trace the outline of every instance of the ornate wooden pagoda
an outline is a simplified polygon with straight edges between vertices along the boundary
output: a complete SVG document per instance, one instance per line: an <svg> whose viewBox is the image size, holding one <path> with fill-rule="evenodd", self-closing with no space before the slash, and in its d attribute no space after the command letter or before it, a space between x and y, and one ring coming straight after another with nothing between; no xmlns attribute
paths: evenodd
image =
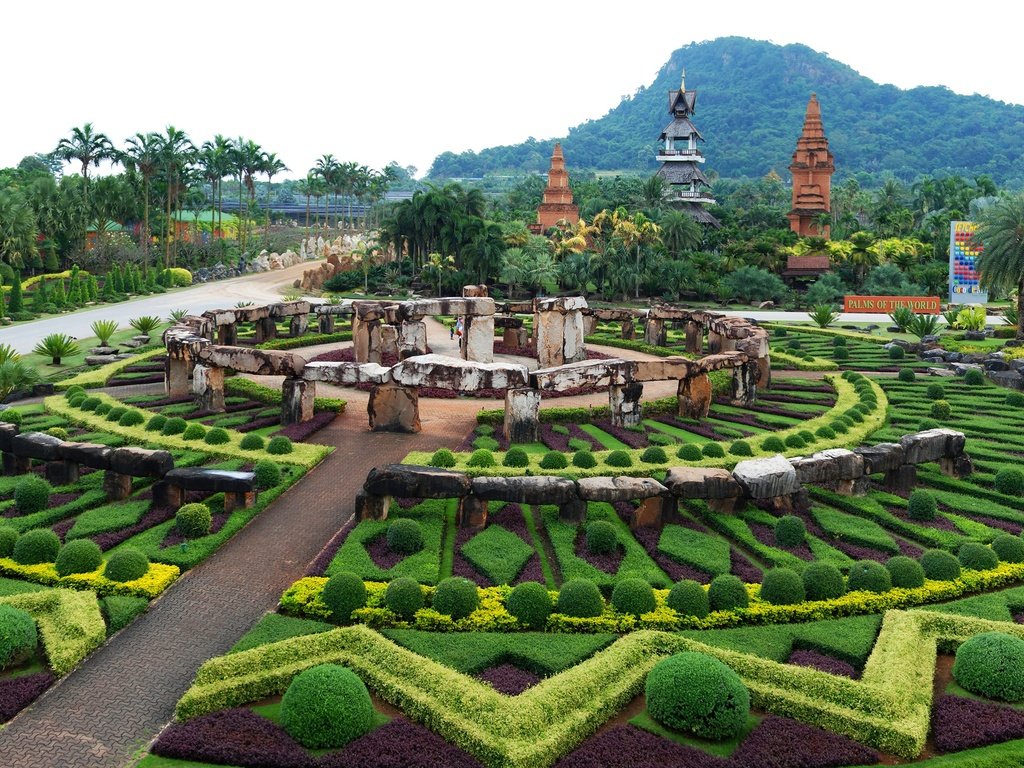
<svg viewBox="0 0 1024 768"><path fill-rule="evenodd" d="M574 225L579 221L579 210L573 201L573 195L569 185L569 177L565 167L565 161L560 144L556 142L552 156L547 185L544 191L542 202L537 211L537 222L530 226L531 231L542 235L562 220Z"/></svg>
<svg viewBox="0 0 1024 768"><path fill-rule="evenodd" d="M822 215L830 213L830 181L835 169L833 156L829 149L822 122L820 104L813 92L808 103L802 133L798 141L789 169L792 174L792 209L787 215L792 230L801 236L818 236L828 238L830 234L830 227L821 221Z"/></svg>

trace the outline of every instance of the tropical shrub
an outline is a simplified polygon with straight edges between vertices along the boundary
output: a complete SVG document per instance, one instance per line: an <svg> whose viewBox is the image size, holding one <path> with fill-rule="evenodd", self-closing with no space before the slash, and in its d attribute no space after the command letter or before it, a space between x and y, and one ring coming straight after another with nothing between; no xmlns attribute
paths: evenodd
<svg viewBox="0 0 1024 768"><path fill-rule="evenodd" d="M732 610L738 608L746 608L749 603L749 597L745 585L737 576L730 574L722 574L713 579L709 586L708 593L709 604L712 611L725 610Z"/></svg>
<svg viewBox="0 0 1024 768"><path fill-rule="evenodd" d="M791 548L800 546L804 544L806 539L806 527L804 521L800 518L794 515L786 515L778 519L775 525L774 531L776 543L782 547Z"/></svg>
<svg viewBox="0 0 1024 768"><path fill-rule="evenodd" d="M604 604L600 591L595 583L586 579L571 579L563 584L558 596L556 608L557 612L573 617L581 618L596 617L602 615L604 608Z"/></svg>
<svg viewBox="0 0 1024 768"><path fill-rule="evenodd" d="M961 567L959 560L949 552L939 549L930 549L922 553L920 560L921 564L928 579L944 581L953 581L960 577Z"/></svg>
<svg viewBox="0 0 1024 768"><path fill-rule="evenodd" d="M257 462L254 467L254 483L257 489L264 490L274 487L280 484L282 480L282 475L280 467L276 462L268 459L264 459Z"/></svg>
<svg viewBox="0 0 1024 768"><path fill-rule="evenodd" d="M19 512L23 515L33 514L42 510L47 507L52 489L48 481L37 475L30 474L19 480L15 487L14 496L15 504Z"/></svg>
<svg viewBox="0 0 1024 768"><path fill-rule="evenodd" d="M666 604L681 615L703 618L710 612L710 605L707 591L701 584L694 580L684 579L674 584L667 597Z"/></svg>
<svg viewBox="0 0 1024 768"><path fill-rule="evenodd" d="M686 652L671 656L658 663L648 675L645 687L647 708L652 718L666 727L713 741L720 741L736 736L743 728L749 715L750 703L749 693L736 673L718 659L701 653Z"/></svg>
<svg viewBox="0 0 1024 768"><path fill-rule="evenodd" d="M552 450L545 453L540 462L540 467L544 469L565 469L568 465L568 461L564 453Z"/></svg>
<svg viewBox="0 0 1024 768"><path fill-rule="evenodd" d="M291 453L293 449L292 441L288 437L282 436L275 436L270 439L267 445L266 452L272 455L282 455Z"/></svg>
<svg viewBox="0 0 1024 768"><path fill-rule="evenodd" d="M189 425L182 417L173 417L166 420L166 421L161 429L161 434L167 436L180 434L184 433Z"/></svg>
<svg viewBox="0 0 1024 768"><path fill-rule="evenodd" d="M221 445L230 442L230 438L226 430L220 427L213 427L204 435L204 442L209 445Z"/></svg>
<svg viewBox="0 0 1024 768"><path fill-rule="evenodd" d="M640 459L642 462L652 464L662 464L667 462L668 460L667 456L663 448L658 446L650 446L641 453Z"/></svg>
<svg viewBox="0 0 1024 768"><path fill-rule="evenodd" d="M923 314L915 314L907 327L907 331L920 339L926 336L931 336L937 333L939 322L937 315Z"/></svg>
<svg viewBox="0 0 1024 768"><path fill-rule="evenodd" d="M948 420L951 417L952 409L950 404L947 400L942 399L933 401L930 410L931 417L940 421Z"/></svg>
<svg viewBox="0 0 1024 768"><path fill-rule="evenodd" d="M192 285L192 274L186 269L177 267L173 267L168 269L164 269L162 275L163 284L172 287L186 287Z"/></svg>
<svg viewBox="0 0 1024 768"><path fill-rule="evenodd" d="M31 530L19 536L14 545L11 558L16 562L23 565L30 565L55 562L58 556L61 545L60 539L52 530L39 528Z"/></svg>
<svg viewBox="0 0 1024 768"><path fill-rule="evenodd" d="M1020 537L1007 534L1000 534L991 542L991 547L998 557L1000 561L1010 563L1019 563L1024 562L1024 541Z"/></svg>
<svg viewBox="0 0 1024 768"><path fill-rule="evenodd" d="M616 467L627 467L632 466L632 460L629 454L623 450L612 450L604 460L605 465Z"/></svg>
<svg viewBox="0 0 1024 768"><path fill-rule="evenodd" d="M424 595L419 583L414 579L407 577L400 577L390 582L385 591L384 600L385 606L403 620L411 620L417 611L424 606Z"/></svg>
<svg viewBox="0 0 1024 768"><path fill-rule="evenodd" d="M75 539L64 545L60 550L55 562L55 568L59 576L65 576L77 573L90 573L98 569L102 562L102 553L98 545L90 539Z"/></svg>
<svg viewBox="0 0 1024 768"><path fill-rule="evenodd" d="M835 305L830 304L816 304L812 309L807 316L820 328L826 328L837 320L840 314Z"/></svg>
<svg viewBox="0 0 1024 768"><path fill-rule="evenodd" d="M892 586L896 588L916 588L924 585L925 575L922 565L917 561L905 556L899 555L890 558L885 565L890 575Z"/></svg>
<svg viewBox="0 0 1024 768"><path fill-rule="evenodd" d="M959 685L971 692L992 699L1019 703L1024 697L1024 640L1008 634L999 632L986 632L974 636L963 642L957 650L952 672L954 678Z"/></svg>
<svg viewBox="0 0 1024 768"><path fill-rule="evenodd" d="M905 367L900 369L898 376L899 381L907 383L911 383L915 381L916 377L915 371L911 368Z"/></svg>
<svg viewBox="0 0 1024 768"><path fill-rule="evenodd" d="M149 419L145 427L146 431L153 431L157 432L161 431L168 420L167 418L161 414L156 414Z"/></svg>
<svg viewBox="0 0 1024 768"><path fill-rule="evenodd" d="M685 443L677 451L677 457L685 461L699 461L703 459L703 454L697 445L690 443Z"/></svg>
<svg viewBox="0 0 1024 768"><path fill-rule="evenodd" d="M588 450L580 450L573 453L572 463L575 467L587 469L595 467L597 465L597 461L592 452Z"/></svg>
<svg viewBox="0 0 1024 768"><path fill-rule="evenodd" d="M974 386L979 386L984 384L985 380L984 374L981 370L972 368L967 371L964 377L964 380L967 385Z"/></svg>
<svg viewBox="0 0 1024 768"><path fill-rule="evenodd" d="M899 328L899 332L906 332L913 321L914 315L913 311L908 307L901 306L894 309L889 316L894 325Z"/></svg>
<svg viewBox="0 0 1024 768"><path fill-rule="evenodd" d="M201 424L192 422L188 424L182 435L182 439L187 441L202 439L206 433L206 427Z"/></svg>
<svg viewBox="0 0 1024 768"><path fill-rule="evenodd" d="M592 554L607 554L612 552L618 547L618 539L616 530L612 523L602 520L597 520L587 524L585 528L586 548Z"/></svg>
<svg viewBox="0 0 1024 768"><path fill-rule="evenodd" d="M642 615L654 611L656 604L654 593L652 588L648 582L640 578L625 578L617 581L612 592L611 601L613 608L621 614L631 615L638 618Z"/></svg>
<svg viewBox="0 0 1024 768"><path fill-rule="evenodd" d="M710 458L725 458L725 452L721 444L714 442L704 443L701 449L703 456Z"/></svg>
<svg viewBox="0 0 1024 768"><path fill-rule="evenodd" d="M552 613L553 606L550 594L544 585L534 582L524 582L513 588L506 601L506 608L517 620L531 629L540 631L545 628L548 617Z"/></svg>
<svg viewBox="0 0 1024 768"><path fill-rule="evenodd" d="M800 575L790 568L774 568L765 572L760 591L760 598L769 603L777 605L790 605L803 602L806 597L805 588Z"/></svg>
<svg viewBox="0 0 1024 768"><path fill-rule="evenodd" d="M841 597L846 594L847 589L845 581L841 572L835 565L825 562L812 562L804 570L802 577L807 600L828 600Z"/></svg>
<svg viewBox="0 0 1024 768"><path fill-rule="evenodd" d="M753 454L752 448L748 442L744 440L736 440L730 445L729 452L731 455L738 456L752 456Z"/></svg>
<svg viewBox="0 0 1024 768"><path fill-rule="evenodd" d="M129 427L137 426L145 421L145 417L142 412L135 410L126 410L120 417L118 420L118 424L122 426ZM227 436L225 432L225 439Z"/></svg>
<svg viewBox="0 0 1024 768"><path fill-rule="evenodd" d="M128 411L124 406L113 406L105 415L106 420L113 422L118 422L123 415Z"/></svg>
<svg viewBox="0 0 1024 768"><path fill-rule="evenodd" d="M79 347L73 337L62 333L54 333L46 336L33 347L33 352L42 356L50 358L53 366L61 365L62 358L68 357L77 353Z"/></svg>
<svg viewBox="0 0 1024 768"><path fill-rule="evenodd" d="M782 439L775 435L771 435L764 440L761 444L762 450L770 452L780 453L785 451L786 447Z"/></svg>
<svg viewBox="0 0 1024 768"><path fill-rule="evenodd" d="M797 433L794 433L787 436L784 441L785 447L797 449L805 447L806 444L803 438Z"/></svg>
<svg viewBox="0 0 1024 768"><path fill-rule="evenodd" d="M189 503L181 506L177 511L175 517L175 526L178 532L185 538L198 538L209 534L212 523L212 515L208 506L201 503Z"/></svg>
<svg viewBox="0 0 1024 768"><path fill-rule="evenodd" d="M975 570L988 570L994 568L998 565L998 557L992 548L981 543L968 541L963 543L957 553L958 560L963 568Z"/></svg>
<svg viewBox="0 0 1024 768"><path fill-rule="evenodd" d="M937 508L936 500L933 494L925 490L918 489L911 492L908 501L908 515L911 519L921 521L930 521L935 519Z"/></svg>
<svg viewBox="0 0 1024 768"><path fill-rule="evenodd" d="M945 389L941 383L933 383L928 385L926 392L926 396L931 400L941 400L945 398Z"/></svg>
<svg viewBox="0 0 1024 768"><path fill-rule="evenodd" d="M114 320L98 320L91 323L91 330L97 338L99 342L99 346L105 347L109 346L110 339L117 330L119 324Z"/></svg>
<svg viewBox="0 0 1024 768"><path fill-rule="evenodd" d="M252 433L247 433L242 438L239 444L242 450L252 450L250 451L261 450L264 448L265 442L262 436Z"/></svg>
<svg viewBox="0 0 1024 768"><path fill-rule="evenodd" d="M879 563L872 560L862 560L854 563L850 568L848 576L848 587L851 592L861 590L879 593L887 591L892 588L892 580L888 570Z"/></svg>
<svg viewBox="0 0 1024 768"><path fill-rule="evenodd" d="M1024 491L1024 472L1018 469L1012 468L1003 468L998 471L994 478L994 485L997 491L1004 494L1014 496L1020 496Z"/></svg>
<svg viewBox="0 0 1024 768"><path fill-rule="evenodd" d="M389 549L400 554L410 555L420 551L424 545L422 529L418 521L408 518L399 518L392 521L387 528L386 538Z"/></svg>
<svg viewBox="0 0 1024 768"><path fill-rule="evenodd" d="M281 702L281 725L290 736L305 747L311 749L324 749L341 747L369 731L373 727L374 709L369 694L364 684L354 672L339 665L322 664L305 670L296 675L285 692Z"/></svg>
<svg viewBox="0 0 1024 768"><path fill-rule="evenodd" d="M331 618L340 623L350 622L352 611L365 606L367 599L367 592L363 580L352 572L340 572L331 576L324 586L321 596L324 603L331 612Z"/></svg>
<svg viewBox="0 0 1024 768"><path fill-rule="evenodd" d="M503 466L510 467L525 467L529 465L529 457L525 450L519 447L511 447L506 453L502 462Z"/></svg>
<svg viewBox="0 0 1024 768"><path fill-rule="evenodd" d="M0 604L0 671L29 657L36 649L38 642L38 635L35 621L28 612L12 606Z"/></svg>
<svg viewBox="0 0 1024 768"><path fill-rule="evenodd" d="M436 588L433 599L432 606L439 613L450 616L453 620L459 620L468 616L475 611L479 604L479 597L476 584L468 579L461 577L449 577L441 581Z"/></svg>
<svg viewBox="0 0 1024 768"><path fill-rule="evenodd" d="M141 316L129 320L129 325L141 335L148 336L161 324L160 318L153 316Z"/></svg>
<svg viewBox="0 0 1024 768"><path fill-rule="evenodd" d="M905 352L902 346L896 345L892 345L888 350L888 356L890 360L902 360L905 356Z"/></svg>

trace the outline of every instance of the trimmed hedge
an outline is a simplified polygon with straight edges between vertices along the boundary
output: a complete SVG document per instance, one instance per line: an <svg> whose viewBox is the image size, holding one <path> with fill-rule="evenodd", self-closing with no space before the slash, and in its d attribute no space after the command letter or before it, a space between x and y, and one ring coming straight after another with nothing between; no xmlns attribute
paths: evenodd
<svg viewBox="0 0 1024 768"><path fill-rule="evenodd" d="M617 612L637 617L655 610L656 602L653 590L647 581L637 578L625 578L619 580L615 585L612 592L611 601L612 606Z"/></svg>
<svg viewBox="0 0 1024 768"><path fill-rule="evenodd" d="M28 612L12 606L0 604L0 671L13 663L23 660L33 653L38 643L38 637L36 623Z"/></svg>
<svg viewBox="0 0 1024 768"><path fill-rule="evenodd" d="M62 545L56 533L49 529L33 529L21 535L14 544L11 558L17 563L23 565L32 565L46 563L55 563Z"/></svg>
<svg viewBox="0 0 1024 768"><path fill-rule="evenodd" d="M423 592L418 582L408 577L401 577L389 583L385 592L384 602L386 607L402 619L408 620L412 619L416 612L424 606Z"/></svg>
<svg viewBox="0 0 1024 768"><path fill-rule="evenodd" d="M175 514L175 528L185 538L192 539L209 535L212 523L212 515L208 505L200 503L189 503L180 507Z"/></svg>
<svg viewBox="0 0 1024 768"><path fill-rule="evenodd" d="M19 512L23 515L35 514L47 507L52 489L51 485L44 479L38 475L30 474L18 481L14 491L15 504Z"/></svg>
<svg viewBox="0 0 1024 768"><path fill-rule="evenodd" d="M571 617L584 618L600 616L604 610L604 603L599 589L593 582L585 579L571 579L563 584L558 596L556 611Z"/></svg>
<svg viewBox="0 0 1024 768"><path fill-rule="evenodd" d="M435 589L432 605L433 609L457 621L468 616L475 611L479 604L479 597L476 585L468 579L461 577L451 577L442 580Z"/></svg>
<svg viewBox="0 0 1024 768"><path fill-rule="evenodd" d="M536 630L543 630L553 609L553 604L550 593L544 586L536 582L524 582L513 588L506 601L506 607L510 614L527 627Z"/></svg>
<svg viewBox="0 0 1024 768"><path fill-rule="evenodd" d="M787 568L774 568L765 572L759 595L762 600L775 605L791 605L803 602L806 597L805 588L800 575L794 570Z"/></svg>
<svg viewBox="0 0 1024 768"><path fill-rule="evenodd" d="M843 597L847 591L846 583L840 570L833 564L826 562L813 562L804 569L802 576L806 598L813 601L822 600L831 600Z"/></svg>
<svg viewBox="0 0 1024 768"><path fill-rule="evenodd" d="M149 568L149 560L144 553L139 550L127 547L113 553L107 561L103 576L111 581L120 582L134 581L144 576Z"/></svg>
<svg viewBox="0 0 1024 768"><path fill-rule="evenodd" d="M872 560L862 560L854 563L850 568L848 576L848 588L852 591L860 590L878 593L886 592L892 588L892 578L884 566Z"/></svg>
<svg viewBox="0 0 1024 768"><path fill-rule="evenodd" d="M410 555L420 551L424 545L424 540L422 528L418 521L407 518L400 518L392 521L387 528L386 538L389 549L400 554Z"/></svg>
<svg viewBox="0 0 1024 768"><path fill-rule="evenodd" d="M731 610L748 607L749 597L745 586L739 578L731 574L721 574L711 581L708 591L709 603L712 611Z"/></svg>
<svg viewBox="0 0 1024 768"><path fill-rule="evenodd" d="M93 540L87 539L77 539L70 541L62 547L55 561L55 569L60 576L65 576L77 573L89 573L98 569L102 562L102 552L100 548Z"/></svg>
<svg viewBox="0 0 1024 768"><path fill-rule="evenodd" d="M960 565L964 568L980 571L994 569L998 563L998 557L992 548L977 542L968 541L962 544L957 554Z"/></svg>
<svg viewBox="0 0 1024 768"><path fill-rule="evenodd" d="M614 551L618 545L618 537L614 524L604 520L596 520L587 524L585 530L586 548L592 554L608 554Z"/></svg>
<svg viewBox="0 0 1024 768"><path fill-rule="evenodd" d="M890 575L892 586L896 588L918 588L924 585L925 573L921 563L909 557L899 555L891 558L884 564Z"/></svg>
<svg viewBox="0 0 1024 768"><path fill-rule="evenodd" d="M667 606L682 615L703 618L707 616L710 611L710 605L707 591L701 584L694 580L684 579L673 585L666 599Z"/></svg>

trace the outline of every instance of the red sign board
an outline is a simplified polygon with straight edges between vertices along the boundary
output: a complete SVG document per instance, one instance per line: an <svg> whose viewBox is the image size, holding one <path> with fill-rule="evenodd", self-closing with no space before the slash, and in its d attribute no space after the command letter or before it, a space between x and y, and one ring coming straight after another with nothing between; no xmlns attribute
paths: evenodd
<svg viewBox="0 0 1024 768"><path fill-rule="evenodd" d="M844 299L844 313L890 313L900 307L906 307L919 314L939 314L941 310L941 302L940 297L934 296L925 297L917 296L860 296L846 295Z"/></svg>

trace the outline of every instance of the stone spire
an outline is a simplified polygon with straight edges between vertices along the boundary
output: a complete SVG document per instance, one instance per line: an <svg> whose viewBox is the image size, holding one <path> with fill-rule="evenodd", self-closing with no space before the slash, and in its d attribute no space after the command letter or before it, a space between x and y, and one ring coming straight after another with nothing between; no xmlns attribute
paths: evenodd
<svg viewBox="0 0 1024 768"><path fill-rule="evenodd" d="M537 223L531 226L531 230L542 234L563 220L575 225L579 220L579 208L574 204L572 192L569 186L569 177L565 167L565 160L560 143L556 143L552 154L547 186L544 191L542 203L538 209Z"/></svg>
<svg viewBox="0 0 1024 768"><path fill-rule="evenodd" d="M830 212L830 181L835 169L833 156L830 151L821 116L821 108L816 96L812 93L808 102L801 135L798 140L789 169L793 176L792 195L792 209L787 216L792 230L801 236L818 236L829 237L829 227L818 225L819 214Z"/></svg>

